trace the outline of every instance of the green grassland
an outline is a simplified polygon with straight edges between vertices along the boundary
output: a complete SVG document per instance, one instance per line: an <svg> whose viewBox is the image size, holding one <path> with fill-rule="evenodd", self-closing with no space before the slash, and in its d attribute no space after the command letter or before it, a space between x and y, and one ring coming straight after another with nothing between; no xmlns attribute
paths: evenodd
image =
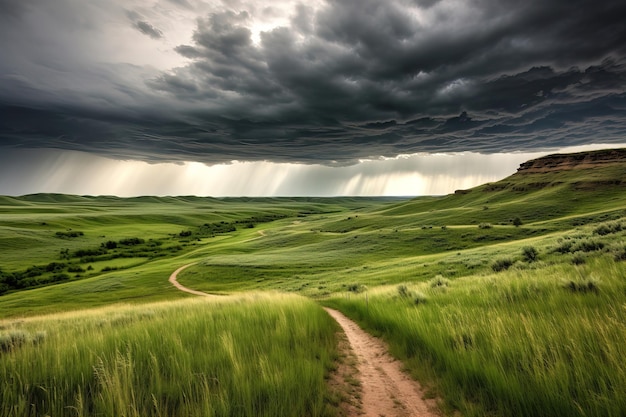
<svg viewBox="0 0 626 417"><path fill-rule="evenodd" d="M310 397L289 397L311 409L310 415L334 414L322 381L335 355L330 327L319 304L336 307L385 340L410 371L442 399L442 411L467 416L601 416L625 414L626 371L620 362L626 352L626 177L626 163L547 173L520 173L496 182L446 196L409 199L359 198L308 198L220 199L189 197L146 197L130 199L52 195L0 197L0 294L0 341L15 331L26 333L19 349L7 348L0 355L3 380L22 379L28 362L48 348L91 351L80 371L47 371L17 388L3 388L0 404L27 404L29 394L40 398L56 412L4 408L5 415L65 415L58 410L67 406L89 416L95 409L106 415L308 415L292 404L261 412L267 399L286 392L268 391L274 382L208 396L216 403L206 405L191 393L158 391L171 382L150 382L146 391L120 392L104 393L100 378L78 380L69 373L93 376L101 358L117 373L136 354L142 363L165 361L154 345L181 344L175 340L158 341L149 334L143 342L109 343L106 351L94 349L91 340L128 340L139 329L165 328L180 336L186 319L195 329L216 324L195 324L198 316L229 307L233 312L220 316L226 328L246 327L251 315L284 315L286 307L300 311L290 321L313 324L288 338L291 347L304 339L322 360L307 370L309 379L323 386L313 389ZM176 268L193 263L178 276L180 284L223 297L224 301L204 303L175 289L166 279ZM98 326L119 304L132 317L159 310L155 317L121 321L118 326ZM264 359L241 359L252 368L262 362L277 370L281 361L264 350L269 348L261 342L253 350ZM30 392L45 379L72 381L52 397ZM205 348L197 366L207 369L227 360ZM241 413L223 407L232 403L233 395L249 398ZM62 347L56 336L64 328L71 332L71 347ZM193 364L175 377L187 382L196 371ZM171 371L145 370L148 375L170 375ZM247 343L244 335L231 337L235 345ZM76 316L71 311L99 308ZM260 301L241 295L252 292ZM215 389L213 382L206 382L207 390ZM255 309L259 301L265 314ZM196 398L184 404L180 398ZM48 333L39 341L40 330Z"/></svg>
<svg viewBox="0 0 626 417"><path fill-rule="evenodd" d="M326 416L331 412L325 378L336 357L334 335L337 325L311 301L298 296L251 294L214 300L198 299L191 301L105 308L4 322L0 345L0 416L179 416Z"/></svg>

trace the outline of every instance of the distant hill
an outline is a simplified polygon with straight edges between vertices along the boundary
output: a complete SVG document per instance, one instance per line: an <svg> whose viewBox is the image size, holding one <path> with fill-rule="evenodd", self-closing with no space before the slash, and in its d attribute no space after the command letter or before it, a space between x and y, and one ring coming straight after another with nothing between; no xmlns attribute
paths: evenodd
<svg viewBox="0 0 626 417"><path fill-rule="evenodd" d="M526 222L543 221L568 216L574 224L574 217L585 216L590 212L599 213L604 211L607 219L621 216L626 210L626 148L567 154L554 154L523 163L515 174L498 181L484 184L470 189L458 190L452 194L440 197L419 197L410 201L398 204L385 211L386 215L411 215L425 223L464 224L480 222L502 223L508 218L517 216ZM579 218L576 223L584 221Z"/></svg>

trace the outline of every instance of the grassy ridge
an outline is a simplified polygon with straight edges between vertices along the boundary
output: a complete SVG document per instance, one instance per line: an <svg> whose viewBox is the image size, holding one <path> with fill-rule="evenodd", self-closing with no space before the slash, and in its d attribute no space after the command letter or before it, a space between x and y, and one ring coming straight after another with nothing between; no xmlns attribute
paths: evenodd
<svg viewBox="0 0 626 417"><path fill-rule="evenodd" d="M142 416L202 415L207 416L327 416L325 375L333 363L335 352L334 333L337 327L321 308L301 297L280 295L250 295L213 301L199 300L155 304L142 307L126 307L2 322L0 334L0 416L92 416L97 415Z"/></svg>

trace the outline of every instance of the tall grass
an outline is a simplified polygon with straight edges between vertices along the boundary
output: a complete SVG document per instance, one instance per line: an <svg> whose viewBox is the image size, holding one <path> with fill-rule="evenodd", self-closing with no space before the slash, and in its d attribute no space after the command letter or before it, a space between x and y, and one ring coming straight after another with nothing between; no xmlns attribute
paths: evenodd
<svg viewBox="0 0 626 417"><path fill-rule="evenodd" d="M24 336L20 344L0 353L0 416L322 416L327 414L325 374L332 365L335 353L335 325L319 306L301 297L281 295L250 295L219 301L192 300L89 312L86 317L78 313L30 319L22 322L3 322L1 332L5 334L21 332ZM46 330L46 338L34 344L29 335Z"/></svg>
<svg viewBox="0 0 626 417"><path fill-rule="evenodd" d="M367 328L388 340L394 353L405 360L411 370L437 387L449 406L468 416L526 416L537 415L570 417L579 416L620 416L626 414L626 368L623 362L626 352L626 266L605 256L581 267L570 265L552 266L537 270L509 271L490 276L462 278L441 286L424 283L407 286L407 291L421 291L427 295L427 302L416 305L399 294L396 288L369 292L367 304L364 295L333 299L331 303L358 320ZM587 289L585 282L594 282L595 291L572 291L572 281Z"/></svg>

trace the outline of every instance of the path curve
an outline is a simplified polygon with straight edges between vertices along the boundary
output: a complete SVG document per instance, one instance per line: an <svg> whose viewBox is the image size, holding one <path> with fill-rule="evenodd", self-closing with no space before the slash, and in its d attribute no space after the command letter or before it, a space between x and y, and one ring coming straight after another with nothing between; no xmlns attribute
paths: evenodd
<svg viewBox="0 0 626 417"><path fill-rule="evenodd" d="M331 317L336 320L343 330L353 351L357 358L360 384L362 389L362 406L359 416L372 417L438 417L437 413L433 412L436 406L436 400L423 400L424 393L420 385L401 371L400 363L389 355L383 342L365 332L354 322L338 311L328 308L324 308ZM179 268L170 275L169 280L177 289L191 294L208 297L213 297L213 295L187 288L177 281L177 274L196 263L190 263Z"/></svg>
<svg viewBox="0 0 626 417"><path fill-rule="evenodd" d="M436 407L436 400L423 400L424 394L420 385L401 370L401 363L390 356L384 343L380 340L363 331L357 324L336 310L325 308L328 313L337 321L344 331L358 361L357 365L362 391L362 415L369 417L435 417L439 415L433 411Z"/></svg>
<svg viewBox="0 0 626 417"><path fill-rule="evenodd" d="M172 273L169 278L169 282L173 284L175 287L181 291L196 295L208 297L213 297L213 295L203 292L191 289L184 286L177 281L177 277L178 273L191 266L196 264L194 263L190 263L179 268Z"/></svg>

